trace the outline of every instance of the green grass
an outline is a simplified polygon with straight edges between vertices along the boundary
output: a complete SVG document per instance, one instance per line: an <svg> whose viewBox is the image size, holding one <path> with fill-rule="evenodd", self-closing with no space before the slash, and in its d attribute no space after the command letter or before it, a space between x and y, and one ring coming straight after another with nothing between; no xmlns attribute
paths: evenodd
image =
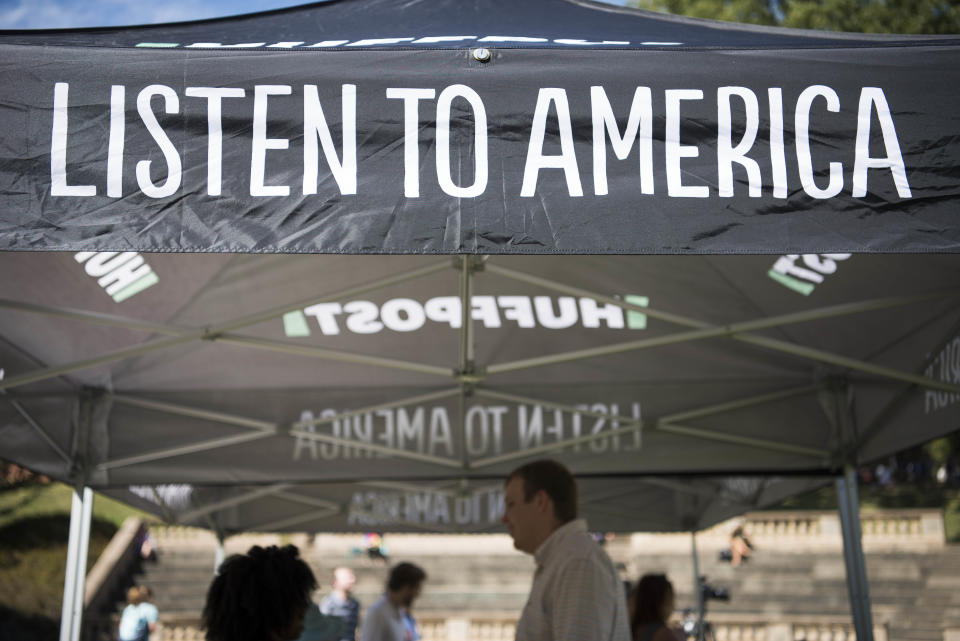
<svg viewBox="0 0 960 641"><path fill-rule="evenodd" d="M960 492L957 492L946 504L944 510L944 518L945 536L948 541L956 543L960 542Z"/></svg>
<svg viewBox="0 0 960 641"><path fill-rule="evenodd" d="M69 515L72 503L72 489L68 486L58 483L41 484L37 482L0 488L0 529L13 522L34 516L57 514ZM134 509L108 497L95 494L93 514L94 518L111 523L118 528L128 516L135 516L149 518L148 514Z"/></svg>
<svg viewBox="0 0 960 641"><path fill-rule="evenodd" d="M61 612L62 594L65 574L72 489L62 484L29 483L0 489L0 638L21 641L37 641L55 638ZM87 569L91 568L124 519L130 516L147 516L105 496L95 495Z"/></svg>

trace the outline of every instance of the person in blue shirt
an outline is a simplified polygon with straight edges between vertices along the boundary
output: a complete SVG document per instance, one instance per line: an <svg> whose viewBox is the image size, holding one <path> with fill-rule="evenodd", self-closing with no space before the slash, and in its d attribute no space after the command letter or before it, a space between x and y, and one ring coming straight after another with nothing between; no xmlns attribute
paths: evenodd
<svg viewBox="0 0 960 641"><path fill-rule="evenodd" d="M141 632L140 641L149 641L151 635L156 629L158 621L158 609L153 603L153 592L148 586L139 586L142 599L139 609L141 618Z"/></svg>
<svg viewBox="0 0 960 641"><path fill-rule="evenodd" d="M139 587L134 586L128 589L127 594L127 604L121 614L121 618L119 626L119 641L142 641L143 627L143 623L139 607L143 602L143 596Z"/></svg>

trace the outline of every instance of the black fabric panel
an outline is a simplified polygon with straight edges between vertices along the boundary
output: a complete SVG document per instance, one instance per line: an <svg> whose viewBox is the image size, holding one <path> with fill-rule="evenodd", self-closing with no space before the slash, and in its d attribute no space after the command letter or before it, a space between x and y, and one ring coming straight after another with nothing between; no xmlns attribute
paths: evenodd
<svg viewBox="0 0 960 641"><path fill-rule="evenodd" d="M326 41L344 41L343 46L441 48L474 47L486 37L512 37L506 47L582 47L587 46L641 48L659 45L697 47L752 47L859 46L872 42L899 43L919 40L915 38L776 29L680 18L598 3L572 0L470 0L418 0L399 2L392 0L335 0L256 14L192 22L149 26L33 32L26 31L0 32L0 39L8 43L117 47L136 46L145 43L162 43L181 47L202 43L229 45L260 43L260 47L283 42L301 42L303 47ZM401 42L356 44L363 40L405 38ZM454 38L464 36L471 38L415 42L424 38ZM561 40L580 40L585 42L572 44Z"/></svg>
<svg viewBox="0 0 960 641"><path fill-rule="evenodd" d="M6 134L0 166L0 247L6 249L378 253L761 253L957 251L960 239L953 203L960 189L954 88L960 83L960 49L939 47L856 50L674 52L495 50L491 62L481 64L467 51L280 53L181 52L21 47L4 47L0 114ZM338 157L342 158L341 93L347 84L356 87L357 193L342 194L321 149L316 194L303 193L305 87L316 88ZM644 186L637 142L622 161L605 134L608 194L600 195L595 181L594 130L600 103L591 96L591 87L601 87L623 132L638 88L651 91L651 184ZM488 181L477 197L457 197L442 187L437 120L443 90L449 91L449 181L462 189L474 183L476 111L464 96L469 91L482 103L487 122ZM718 146L722 104L729 103L730 145L737 145L747 130L747 99L756 100L756 139L745 154L759 169L760 196L750 196L748 172L737 162L730 164L732 196L722 195ZM180 186L167 197L147 197L136 170L148 160L153 183L164 185L169 162L138 112L138 97L149 86L174 98L165 114L163 97L155 94L143 111L155 117L183 167ZM187 95L190 87L232 88L244 97L222 98L222 193L209 195L209 100ZM406 196L404 100L387 98L388 91L405 88L431 90L433 97L417 101L417 196ZM120 197L107 196L111 87L124 88L125 125ZM894 172L885 167L868 169L866 195L853 194L857 136L870 134L861 156L887 157L892 146L902 154L909 195L894 183ZM96 196L55 195L51 176L57 144L65 148L66 184L96 190ZM771 113L783 121L783 193L776 193ZM255 96L271 86L286 87L289 95L266 95L261 144L270 148L255 154ZM266 187L288 186L288 196L252 195L256 164L262 165ZM546 155L532 194L522 194L530 155ZM828 186L831 163L841 163L842 188L834 197L813 197ZM67 133L53 136L53 108L59 82ZM801 150L798 117L809 112L809 155ZM576 172L546 167L563 153L575 155ZM810 157L812 188L801 185L800 158ZM561 146L566 114L560 99L569 104L570 152ZM534 125L538 100L546 113L543 127ZM678 168L680 187L668 185L670 166ZM783 113L773 105L771 90L782 95ZM890 129L881 127L880 110L889 110ZM740 94L721 99L724 86ZM829 110L827 96L836 97L836 112ZM869 118L857 118L865 99ZM583 195L572 193L575 175ZM883 104L869 104L878 91Z"/></svg>

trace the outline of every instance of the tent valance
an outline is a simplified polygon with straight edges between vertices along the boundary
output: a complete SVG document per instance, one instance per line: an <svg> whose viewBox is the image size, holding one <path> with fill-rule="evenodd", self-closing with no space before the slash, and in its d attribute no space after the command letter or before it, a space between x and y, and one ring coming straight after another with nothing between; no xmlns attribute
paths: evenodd
<svg viewBox="0 0 960 641"><path fill-rule="evenodd" d="M959 134L953 92L960 64L957 39L836 35L723 25L576 2L540 0L507 10L499 3L403 3L344 0L248 17L156 27L30 33L0 32L6 160L0 167L0 247L17 250L337 253L658 254L957 251L958 237L953 220L960 162L951 141Z"/></svg>

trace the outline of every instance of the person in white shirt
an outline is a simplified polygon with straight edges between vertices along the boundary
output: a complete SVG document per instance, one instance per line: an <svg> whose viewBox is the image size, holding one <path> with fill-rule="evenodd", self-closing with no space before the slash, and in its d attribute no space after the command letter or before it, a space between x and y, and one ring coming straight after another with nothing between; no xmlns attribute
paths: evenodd
<svg viewBox="0 0 960 641"><path fill-rule="evenodd" d="M529 597L516 628L516 641L631 641L624 589L612 562L606 553L589 535L586 522L577 518L577 482L565 466L553 460L539 460L520 466L509 475L505 484L503 524L505 523L517 549L535 556L536 569Z"/></svg>
<svg viewBox="0 0 960 641"><path fill-rule="evenodd" d="M426 574L422 568L411 563L400 563L391 569L387 583L385 594L368 609L364 617L361 633L361 641L411 641L407 636L407 630L404 623L404 609L411 606L414 600L419 596Z"/></svg>

